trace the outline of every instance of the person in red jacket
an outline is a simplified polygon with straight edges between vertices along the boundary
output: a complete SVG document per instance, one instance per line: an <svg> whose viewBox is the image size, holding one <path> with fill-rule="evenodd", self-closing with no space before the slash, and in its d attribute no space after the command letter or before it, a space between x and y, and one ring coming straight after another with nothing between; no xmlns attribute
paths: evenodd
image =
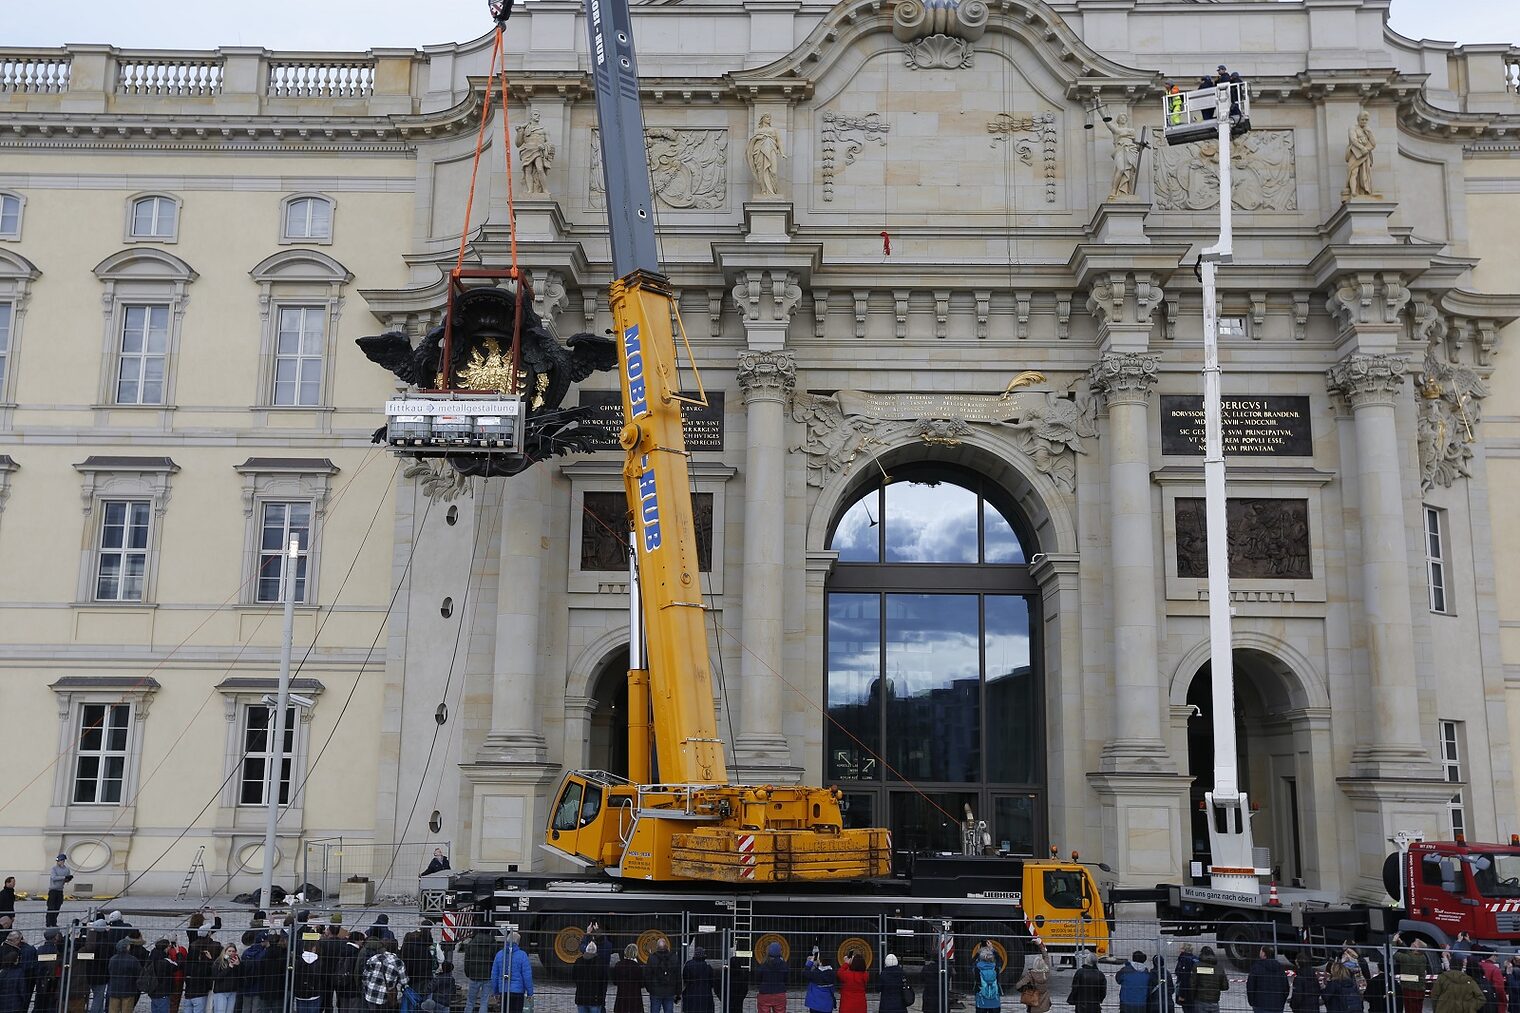
<svg viewBox="0 0 1520 1013"><path fill-rule="evenodd" d="M839 1013L867 1013L866 989L869 977L863 957L859 952L851 952L836 973L840 994Z"/></svg>

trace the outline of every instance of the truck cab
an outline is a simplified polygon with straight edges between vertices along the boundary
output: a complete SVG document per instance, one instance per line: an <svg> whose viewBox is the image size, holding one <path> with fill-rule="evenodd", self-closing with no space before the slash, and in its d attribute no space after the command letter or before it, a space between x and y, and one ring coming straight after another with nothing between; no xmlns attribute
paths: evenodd
<svg viewBox="0 0 1520 1013"><path fill-rule="evenodd" d="M1048 948L1065 951L1085 948L1103 957L1109 953L1108 918L1092 869L1076 861L1042 860L996 856L914 855L907 870L914 897L951 897L959 895L971 898L1006 899L1032 935L1037 935Z"/></svg>
<svg viewBox="0 0 1520 1013"><path fill-rule="evenodd" d="M1407 910L1400 931L1424 936L1437 945L1445 945L1461 931L1469 932L1474 940L1511 948L1520 942L1520 842L1507 845L1473 844L1460 840L1453 842L1418 842L1410 845L1402 871Z"/></svg>

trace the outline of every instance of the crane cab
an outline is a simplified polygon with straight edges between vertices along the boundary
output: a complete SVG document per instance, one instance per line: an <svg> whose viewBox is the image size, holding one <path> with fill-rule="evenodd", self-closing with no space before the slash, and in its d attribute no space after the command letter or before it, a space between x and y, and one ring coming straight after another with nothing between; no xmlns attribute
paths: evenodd
<svg viewBox="0 0 1520 1013"><path fill-rule="evenodd" d="M1250 130L1250 90L1247 82L1225 82L1218 86L1185 92L1173 92L1162 96L1164 135L1168 145L1179 145L1211 140L1217 137L1220 119L1228 119L1232 136L1239 136Z"/></svg>
<svg viewBox="0 0 1520 1013"><path fill-rule="evenodd" d="M621 858L623 843L631 827L636 791L625 778L603 771L580 770L566 775L554 804L545 835L544 849L586 868L599 868L617 865Z"/></svg>

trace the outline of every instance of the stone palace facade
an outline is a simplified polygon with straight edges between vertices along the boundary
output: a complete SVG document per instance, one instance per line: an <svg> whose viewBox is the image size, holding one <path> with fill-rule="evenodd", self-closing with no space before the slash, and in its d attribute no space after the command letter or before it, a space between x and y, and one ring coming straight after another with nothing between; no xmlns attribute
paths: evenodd
<svg viewBox="0 0 1520 1013"><path fill-rule="evenodd" d="M1221 193L1213 143L1168 148L1159 138L1162 87L1225 63L1252 82L1254 127L1232 153L1235 263L1220 270L1240 748L1258 834L1279 879L1340 895L1377 896L1387 838L1401 829L1492 840L1520 830L1513 756L1520 734L1520 525L1520 256L1520 47L1414 42L1387 29L1379 0L1273 2L658 0L635 7L647 144L664 260L711 404L689 420L721 724L746 778L840 784L853 821L889 825L899 846L954 848L963 806L985 819L995 846L1020 854L1073 849L1144 885L1180 875L1208 849L1195 809L1213 770L1202 517L1199 249L1215 239ZM296 882L336 838L373 877L405 881L422 849L449 842L455 868L544 867L536 841L563 770L626 763L627 616L619 453L556 458L510 480L456 482L370 445L393 381L356 350L356 336L436 325L462 232L491 47L489 40L353 54L130 51L101 46L0 52L0 665L10 744L0 863L33 889L60 848L93 890L172 891L200 848L218 890L256 882L270 765L281 767L280 882ZM539 0L510 21L508 123L493 105L464 251L469 265L504 266L509 257L506 144L512 147L518 253L558 334L609 327L606 215L580 5ZM296 722L278 750L267 733L280 644L280 546L297 537ZM599 373L570 398L607 404L612 376Z"/></svg>

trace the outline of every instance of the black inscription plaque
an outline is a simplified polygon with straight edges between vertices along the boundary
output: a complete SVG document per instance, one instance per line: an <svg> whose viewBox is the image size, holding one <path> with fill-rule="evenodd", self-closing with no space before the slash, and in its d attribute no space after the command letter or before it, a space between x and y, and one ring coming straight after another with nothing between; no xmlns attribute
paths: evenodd
<svg viewBox="0 0 1520 1013"><path fill-rule="evenodd" d="M1312 579L1307 499L1229 498L1227 502L1227 523L1229 570L1231 578L1286 579ZM1205 502L1202 498L1178 498L1175 503L1176 549L1179 577L1207 578L1208 574L1206 535Z"/></svg>
<svg viewBox="0 0 1520 1013"><path fill-rule="evenodd" d="M628 572L628 534L629 523L626 495L621 491L586 492L584 496L580 559L580 569L584 572L611 571ZM711 572L713 521L713 493L698 492L693 494L693 505L697 542L698 565L701 572Z"/></svg>
<svg viewBox="0 0 1520 1013"><path fill-rule="evenodd" d="M720 451L724 449L724 393L710 391L707 396L708 406L682 404L683 428L687 449L691 451ZM593 409L587 422L604 427L611 436L608 440L595 442L594 450L618 450L617 437L625 423L620 393L616 391L581 391L579 405ZM696 398L695 392L682 391L680 396Z"/></svg>
<svg viewBox="0 0 1520 1013"><path fill-rule="evenodd" d="M1291 395L1228 396L1222 398L1222 434L1225 453L1241 455L1313 456L1309 396ZM1204 451L1204 416L1202 395L1160 395L1162 452L1167 455L1198 456Z"/></svg>

